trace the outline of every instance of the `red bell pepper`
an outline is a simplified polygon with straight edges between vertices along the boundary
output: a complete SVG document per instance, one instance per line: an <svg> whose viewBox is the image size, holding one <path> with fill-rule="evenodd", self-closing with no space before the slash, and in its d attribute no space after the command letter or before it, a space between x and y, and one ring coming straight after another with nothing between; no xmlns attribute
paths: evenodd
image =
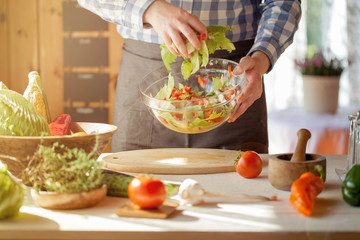
<svg viewBox="0 0 360 240"><path fill-rule="evenodd" d="M63 136L67 134L68 132L71 121L71 116L68 114L61 114L52 121L49 125L52 135L53 136Z"/></svg>
<svg viewBox="0 0 360 240"><path fill-rule="evenodd" d="M204 33L202 33L202 34L198 36L199 41L200 40L203 40L207 38L207 35Z"/></svg>

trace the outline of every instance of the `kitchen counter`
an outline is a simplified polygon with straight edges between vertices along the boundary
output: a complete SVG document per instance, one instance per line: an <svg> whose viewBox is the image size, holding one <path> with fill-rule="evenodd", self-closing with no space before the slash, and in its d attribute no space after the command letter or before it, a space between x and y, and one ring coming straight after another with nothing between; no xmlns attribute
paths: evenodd
<svg viewBox="0 0 360 240"><path fill-rule="evenodd" d="M119 217L114 213L117 207L129 200L125 198L107 197L95 207L81 210L56 211L43 209L37 206L28 194L18 216L4 221L0 221L0 239L211 239L314 239L360 239L360 208L351 207L342 200L341 189L341 182L335 172L335 168L344 168L346 164L346 155L327 155L327 177L325 189L318 197L312 217L305 217L292 207L288 200L290 192L277 190L271 186L267 179L267 163L268 155L262 155L265 165L263 171L259 177L254 179L244 179L235 172L228 173L193 175L155 175L161 179L179 182L187 178L196 179L208 191L227 193L242 193L269 196L276 195L279 201L238 200L221 198L211 199L207 198L204 204L192 207L179 206L176 212L167 219L152 219Z"/></svg>
<svg viewBox="0 0 360 240"><path fill-rule="evenodd" d="M347 106L345 107L339 107L336 114L331 114L327 113L321 114L313 114L307 113L303 107L295 107L269 112L268 118L269 134L269 152L272 153L293 152L298 141L297 132L299 129L304 128L308 129L311 133L311 138L308 140L306 149L308 153L321 154L348 154L349 132L349 123L348 116L357 112L360 106Z"/></svg>

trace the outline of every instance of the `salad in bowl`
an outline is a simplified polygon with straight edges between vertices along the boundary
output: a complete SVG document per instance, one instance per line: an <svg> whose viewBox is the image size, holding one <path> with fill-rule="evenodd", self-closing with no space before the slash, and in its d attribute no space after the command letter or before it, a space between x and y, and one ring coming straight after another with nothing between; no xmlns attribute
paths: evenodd
<svg viewBox="0 0 360 240"><path fill-rule="evenodd" d="M191 134L207 132L218 127L226 122L231 116L238 106L237 99L241 93L242 89L245 85L245 74L239 75L233 75L231 70L236 67L237 63L226 59L210 58L206 66L199 69L196 73L192 74L185 81L182 71L182 62L172 63L170 72L166 67L162 67L152 72L145 77L140 85L141 99L153 116L163 125L169 129L177 132Z"/></svg>

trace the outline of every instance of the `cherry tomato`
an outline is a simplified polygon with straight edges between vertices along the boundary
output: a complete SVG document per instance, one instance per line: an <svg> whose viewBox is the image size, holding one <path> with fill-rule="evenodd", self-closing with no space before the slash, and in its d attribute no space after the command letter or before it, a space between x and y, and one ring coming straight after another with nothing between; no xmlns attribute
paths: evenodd
<svg viewBox="0 0 360 240"><path fill-rule="evenodd" d="M262 170L262 160L261 158L256 152L252 151L245 151L239 156L235 166L236 170L238 174L245 178L253 178L258 177Z"/></svg>
<svg viewBox="0 0 360 240"><path fill-rule="evenodd" d="M147 209L152 208L156 208L162 204L165 200L167 196L166 191L165 185L161 180L154 178L148 177L144 175L139 175L133 178L128 187L128 195L131 201L136 204L142 208Z"/></svg>

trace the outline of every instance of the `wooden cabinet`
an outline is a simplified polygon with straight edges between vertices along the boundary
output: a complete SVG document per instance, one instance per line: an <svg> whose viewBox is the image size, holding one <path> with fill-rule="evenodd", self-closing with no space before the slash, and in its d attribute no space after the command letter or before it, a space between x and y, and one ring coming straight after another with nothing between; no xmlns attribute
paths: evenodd
<svg viewBox="0 0 360 240"><path fill-rule="evenodd" d="M28 82L27 74L33 70L38 71L48 98L51 114L53 118L62 113L69 112L75 121L99 121L112 123L114 94L119 66L121 58L121 48L124 41L117 32L114 24L106 22L97 16L79 6L75 0L0 0L0 79L11 89L21 93L25 90Z"/></svg>

